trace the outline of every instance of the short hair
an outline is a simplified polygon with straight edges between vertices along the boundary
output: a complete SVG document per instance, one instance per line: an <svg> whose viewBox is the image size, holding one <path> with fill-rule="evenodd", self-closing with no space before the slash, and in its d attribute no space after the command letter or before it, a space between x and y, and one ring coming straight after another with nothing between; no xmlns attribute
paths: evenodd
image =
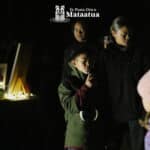
<svg viewBox="0 0 150 150"><path fill-rule="evenodd" d="M76 23L82 24L81 25L86 33L87 35L88 29L88 22L87 21L82 19L83 20L79 19L78 20L74 20L72 23L71 27L72 33L74 31L74 27Z"/></svg>
<svg viewBox="0 0 150 150"><path fill-rule="evenodd" d="M91 58L92 56L92 50L88 49L90 48L84 47L79 47L81 48L76 48L70 49L70 52L68 54L68 62L69 62L81 54L86 54L87 56L87 57Z"/></svg>

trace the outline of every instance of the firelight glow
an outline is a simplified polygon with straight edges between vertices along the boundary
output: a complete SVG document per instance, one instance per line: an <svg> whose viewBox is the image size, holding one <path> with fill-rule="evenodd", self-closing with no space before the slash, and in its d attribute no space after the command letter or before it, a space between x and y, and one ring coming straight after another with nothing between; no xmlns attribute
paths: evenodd
<svg viewBox="0 0 150 150"><path fill-rule="evenodd" d="M5 93L4 98L7 99L16 101L21 100L25 100L29 98L29 95L28 94L24 94L21 92L19 92L14 94L12 93Z"/></svg>

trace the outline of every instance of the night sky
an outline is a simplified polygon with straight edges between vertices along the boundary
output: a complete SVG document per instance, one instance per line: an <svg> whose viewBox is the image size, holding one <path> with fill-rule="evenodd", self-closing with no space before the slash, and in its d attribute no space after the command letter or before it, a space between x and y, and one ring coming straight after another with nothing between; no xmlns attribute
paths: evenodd
<svg viewBox="0 0 150 150"><path fill-rule="evenodd" d="M138 1L120 1L109 0L97 1L87 1L59 0L60 1L53 0L45 1L17 0L4 0L0 2L0 24L1 22L0 31L0 47L4 44L7 51L9 46L13 49L17 42L29 43L33 48L30 67L27 79L30 87L33 93L37 94L38 98L27 102L11 103L13 102L0 102L0 140L0 149L5 149L6 150L10 148L17 150L27 150L31 149L50 150L54 145L58 149L63 150L63 144L65 125L63 115L63 111L59 103L57 92L57 88L61 77L61 70L63 59L63 54L64 50L68 45L72 36L71 29L72 18L69 23L60 23L50 22L49 19L54 17L55 5L64 5L68 8L96 8L100 13L101 17L98 19L89 19L90 33L93 40L98 41L106 34L108 34L110 25L113 18L117 16L124 15L130 19L134 26L136 38L141 47L141 44L148 53L149 49L150 21L149 9L150 11L150 6L146 0Z"/></svg>

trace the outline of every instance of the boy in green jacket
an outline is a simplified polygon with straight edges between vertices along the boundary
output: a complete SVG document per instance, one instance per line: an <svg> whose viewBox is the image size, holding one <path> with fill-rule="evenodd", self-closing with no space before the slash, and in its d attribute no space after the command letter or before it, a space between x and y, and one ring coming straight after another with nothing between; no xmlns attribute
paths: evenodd
<svg viewBox="0 0 150 150"><path fill-rule="evenodd" d="M65 113L66 128L65 139L65 150L93 150L98 149L99 145L100 146L102 150L103 144L102 145L103 135L103 131L102 127L101 120L99 117L99 109L101 106L100 98L97 96L97 92L99 92L98 88L98 84L96 80L96 75L92 73L91 72L91 65L93 70L93 65L92 65L95 60L92 50L83 49L83 48L81 49L72 49L68 56L69 60L67 65L69 66L70 70L67 76L63 78L58 88L58 92L60 101Z"/></svg>

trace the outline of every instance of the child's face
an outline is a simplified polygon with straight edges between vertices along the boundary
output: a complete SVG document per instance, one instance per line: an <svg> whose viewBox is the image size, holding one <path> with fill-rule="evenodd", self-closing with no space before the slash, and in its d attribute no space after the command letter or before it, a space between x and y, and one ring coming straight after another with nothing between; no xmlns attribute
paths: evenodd
<svg viewBox="0 0 150 150"><path fill-rule="evenodd" d="M127 27L125 26L121 27L119 30L115 31L112 31L112 34L117 44L123 46L127 47L128 46L129 38L129 32Z"/></svg>
<svg viewBox="0 0 150 150"><path fill-rule="evenodd" d="M85 31L82 25L83 24L76 22L78 23L75 23L73 32L75 39L79 42L84 42L85 40Z"/></svg>
<svg viewBox="0 0 150 150"><path fill-rule="evenodd" d="M89 59L86 54L80 54L72 60L72 63L76 69L77 69L83 73L88 74L89 70Z"/></svg>

